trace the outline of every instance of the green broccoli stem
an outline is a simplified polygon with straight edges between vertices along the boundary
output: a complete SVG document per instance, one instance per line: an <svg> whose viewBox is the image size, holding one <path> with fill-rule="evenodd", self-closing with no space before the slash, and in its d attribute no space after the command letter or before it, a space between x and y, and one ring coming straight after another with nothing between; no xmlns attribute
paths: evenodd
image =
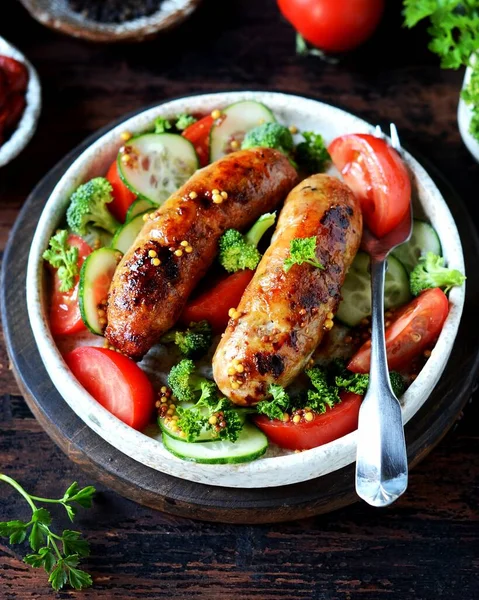
<svg viewBox="0 0 479 600"><path fill-rule="evenodd" d="M444 269L445 270L439 270L430 272L431 279L432 279L435 287L443 288L446 294L453 287L462 285L464 277L458 270Z"/></svg>
<svg viewBox="0 0 479 600"><path fill-rule="evenodd" d="M120 226L121 228L121 224L106 208L105 213L102 219L102 228L114 235Z"/></svg>
<svg viewBox="0 0 479 600"><path fill-rule="evenodd" d="M244 236L247 243L257 247L261 239L265 233L270 227L274 225L276 217L276 213L274 212L272 213L266 213L259 218L251 228Z"/></svg>

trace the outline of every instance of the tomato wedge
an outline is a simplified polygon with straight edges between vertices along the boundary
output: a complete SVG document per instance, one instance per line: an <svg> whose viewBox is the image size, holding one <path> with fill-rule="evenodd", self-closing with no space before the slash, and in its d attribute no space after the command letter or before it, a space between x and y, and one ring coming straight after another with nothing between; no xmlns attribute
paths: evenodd
<svg viewBox="0 0 479 600"><path fill-rule="evenodd" d="M127 211L136 198L136 195L125 185L121 179L118 171L117 160L115 160L111 165L107 173L106 178L112 186L113 190L113 201L107 205L109 210L118 221L123 222L125 221Z"/></svg>
<svg viewBox="0 0 479 600"><path fill-rule="evenodd" d="M237 307L244 291L253 277L254 271L247 269L227 276L218 281L213 288L202 293L195 298L189 301L182 314L181 319L183 323L188 324L193 321L207 320L215 333L220 333L224 331L229 321L229 317L228 313L231 308Z"/></svg>
<svg viewBox="0 0 479 600"><path fill-rule="evenodd" d="M81 317L78 300L79 286L79 276L75 285L70 291L65 292L60 291L60 281L56 270L54 270L53 277L53 282L50 307L50 324L52 335L72 334L86 329ZM70 233L68 240L68 245L78 247L79 251L79 256L78 265L80 270L85 259L92 251L89 245L80 237Z"/></svg>
<svg viewBox="0 0 479 600"><path fill-rule="evenodd" d="M411 192L411 184L407 169L397 152L383 140L367 134L349 134L337 138L329 145L328 150L335 166L341 173L346 183L360 200L364 219L367 226L378 238L384 236L398 225L406 214L409 208Z"/></svg>
<svg viewBox="0 0 479 600"><path fill-rule="evenodd" d="M350 433L357 429L359 410L363 397L349 392L341 392L341 403L335 405L332 409L327 408L325 413L315 415L312 421L295 424L291 421L286 423L276 419L271 420L265 415L256 415L254 419L255 423L272 442L283 448L295 450L304 450L323 445Z"/></svg>
<svg viewBox="0 0 479 600"><path fill-rule="evenodd" d="M28 83L28 71L26 65L9 56L0 55L0 70L2 70L6 78L9 90L12 93L25 93Z"/></svg>
<svg viewBox="0 0 479 600"><path fill-rule="evenodd" d="M192 143L195 148L201 167L206 166L209 162L209 139L212 126L214 122L214 118L210 115L208 115L189 126L181 134Z"/></svg>
<svg viewBox="0 0 479 600"><path fill-rule="evenodd" d="M418 356L436 340L440 333L449 311L449 303L447 297L441 289L433 288L423 292L398 312L392 324L385 330L386 348L389 370L399 370L409 366L414 358ZM346 368L356 373L368 373L370 368L371 345L369 340L356 353Z"/></svg>
<svg viewBox="0 0 479 600"><path fill-rule="evenodd" d="M135 429L140 430L147 426L152 416L154 407L154 390L147 376L133 360L115 351L103 348L83 346L77 348L65 355L64 359L74 375L82 385L101 405L126 424Z"/></svg>

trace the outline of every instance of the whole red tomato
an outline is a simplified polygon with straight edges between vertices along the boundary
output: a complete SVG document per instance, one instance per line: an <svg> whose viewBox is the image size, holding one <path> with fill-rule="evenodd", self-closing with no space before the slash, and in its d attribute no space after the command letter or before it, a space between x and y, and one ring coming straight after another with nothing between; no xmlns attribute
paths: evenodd
<svg viewBox="0 0 479 600"><path fill-rule="evenodd" d="M384 0L276 0L283 15L304 38L314 46L328 52L345 52L358 46L369 38L379 23L384 9Z"/></svg>

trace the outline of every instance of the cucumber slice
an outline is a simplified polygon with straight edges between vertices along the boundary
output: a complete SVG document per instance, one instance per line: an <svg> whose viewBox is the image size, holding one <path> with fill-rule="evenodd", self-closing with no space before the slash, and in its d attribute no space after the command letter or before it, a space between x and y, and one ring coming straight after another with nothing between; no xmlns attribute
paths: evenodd
<svg viewBox="0 0 479 600"><path fill-rule="evenodd" d="M180 135L167 133L159 134L149 133L131 139L118 154L118 170L121 178L130 190L139 196L160 205L173 193L186 182L193 173L198 169L199 163L194 147L188 140ZM123 156L132 157L125 163Z"/></svg>
<svg viewBox="0 0 479 600"><path fill-rule="evenodd" d="M369 256L365 252L359 251L356 256L349 270L341 291L343 297L336 315L338 319L348 326L357 326L361 320L371 314L371 298L369 264ZM389 309L403 305L410 299L409 279L405 268L399 260L393 256L389 256L387 260L388 266L385 281L385 308Z"/></svg>
<svg viewBox="0 0 479 600"><path fill-rule="evenodd" d="M430 251L437 255L442 256L442 250L440 240L434 228L429 223L414 218L412 234L410 240L393 250L392 255L402 262L409 274L417 263L420 256Z"/></svg>
<svg viewBox="0 0 479 600"><path fill-rule="evenodd" d="M237 441L233 443L228 441L218 441L210 443L189 443L175 439L164 433L162 437L163 443L166 449L176 456L185 460L199 463L218 464L247 462L255 459L261 456L265 453L268 446L268 441L266 437L260 430L250 423L246 423Z"/></svg>
<svg viewBox="0 0 479 600"><path fill-rule="evenodd" d="M111 247L120 251L124 254L130 249L144 224L144 215L152 211L146 211L143 213L139 214L119 228L116 232L111 243Z"/></svg>
<svg viewBox="0 0 479 600"><path fill-rule="evenodd" d="M117 250L110 248L100 248L89 255L83 264L81 269L79 285L79 306L82 319L85 324L91 332L98 335L102 335L106 324L101 324L98 311L107 295L116 268L121 257L121 253Z"/></svg>
<svg viewBox="0 0 479 600"><path fill-rule="evenodd" d="M157 207L157 205L151 201L145 198L138 198L132 203L127 212L125 222L126 224L136 216L145 212L155 210Z"/></svg>
<svg viewBox="0 0 479 600"><path fill-rule="evenodd" d="M240 101L229 106L223 110L223 118L214 124L210 133L210 162L213 162L232 151L231 146L231 142L235 140L241 143L246 132L256 127L265 122L272 122L277 121L270 109L263 104L255 101Z"/></svg>

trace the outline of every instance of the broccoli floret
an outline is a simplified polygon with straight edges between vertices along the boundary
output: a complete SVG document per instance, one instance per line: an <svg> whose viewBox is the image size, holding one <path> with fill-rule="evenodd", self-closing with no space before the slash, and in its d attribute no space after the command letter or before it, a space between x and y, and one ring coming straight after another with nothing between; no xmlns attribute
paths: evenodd
<svg viewBox="0 0 479 600"><path fill-rule="evenodd" d="M106 205L113 201L112 187L108 180L101 177L97 177L78 187L76 191L72 194L66 216L69 227L76 233L80 235L86 235L89 224L105 230L113 234L120 225L108 210Z"/></svg>
<svg viewBox="0 0 479 600"><path fill-rule="evenodd" d="M343 372L335 377L335 382L336 386L350 392L363 396L366 394L369 382L369 374L363 374L353 373L345 369ZM400 397L404 392L406 388L405 382L402 376L398 373L390 370L389 375L392 389L396 397Z"/></svg>
<svg viewBox="0 0 479 600"><path fill-rule="evenodd" d="M390 371L389 374L390 381L392 390L397 398L403 395L406 388L405 382L403 378L399 373L394 371Z"/></svg>
<svg viewBox="0 0 479 600"><path fill-rule="evenodd" d="M241 146L242 150L257 147L262 147L273 148L279 150L288 156L292 152L294 144L292 134L288 128L276 122L267 122L247 132Z"/></svg>
<svg viewBox="0 0 479 600"><path fill-rule="evenodd" d="M167 119L163 117L157 117L154 122L154 132L157 133L164 133L171 129L172 129L172 125L170 121Z"/></svg>
<svg viewBox="0 0 479 600"><path fill-rule="evenodd" d="M312 384L315 389L308 390L307 397L308 406L314 411L318 413L324 413L327 407L331 408L336 404L340 402L340 398L338 392L338 388L328 384L326 371L322 368L318 367L313 367L305 371L306 375L310 378Z"/></svg>
<svg viewBox="0 0 479 600"><path fill-rule="evenodd" d="M227 230L219 240L219 261L226 270L231 273L245 269L249 269L254 270L261 259L261 255L257 248L257 246L265 232L275 223L276 213L266 213L260 217L246 235L242 235L239 231L232 229Z"/></svg>
<svg viewBox="0 0 479 600"><path fill-rule="evenodd" d="M324 269L324 266L317 259L316 255L317 239L315 235L309 238L296 238L290 241L290 255L284 260L283 270L287 273L291 268L295 264L301 265L305 263L320 269Z"/></svg>
<svg viewBox="0 0 479 600"><path fill-rule="evenodd" d="M443 288L446 294L452 287L462 285L466 277L459 271L455 269L450 269L444 266L445 262L443 257L436 255L432 252L427 252L427 254L419 259L418 263L412 271L410 275L410 286L411 292L415 297L423 291L430 288Z"/></svg>
<svg viewBox="0 0 479 600"><path fill-rule="evenodd" d="M175 126L177 130L181 131L185 129L189 126L197 122L197 119L194 117L185 113L179 113L176 118L177 120Z"/></svg>
<svg viewBox="0 0 479 600"><path fill-rule="evenodd" d="M323 171L331 159L321 135L313 132L302 132L305 141L297 144L294 157L300 169L309 174L317 173Z"/></svg>
<svg viewBox="0 0 479 600"><path fill-rule="evenodd" d="M340 388L344 388L345 390L356 394L363 395L366 393L368 387L369 381L369 375L367 374L354 373L346 371L339 375L335 376L335 382L336 386Z"/></svg>
<svg viewBox="0 0 479 600"><path fill-rule="evenodd" d="M196 402L198 399L198 392L200 392L200 399L205 401L213 396L217 396L217 390L216 386L213 382L198 374L194 362L190 359L183 359L171 369L168 378L168 384L174 395L179 401Z"/></svg>
<svg viewBox="0 0 479 600"><path fill-rule="evenodd" d="M198 357L206 353L212 342L212 332L210 324L205 320L197 322L191 322L186 330L172 330L165 334L161 339L161 343L175 343L183 356L189 358Z"/></svg>
<svg viewBox="0 0 479 600"><path fill-rule="evenodd" d="M192 360L184 359L172 368L168 377L168 383L174 395L179 401L194 402L194 406L186 408L178 405L176 411L179 417L175 425L184 433L186 441L194 441L204 427L211 429L216 437L234 442L238 437L243 425L243 421L227 399L221 396L215 383L198 374Z"/></svg>
<svg viewBox="0 0 479 600"><path fill-rule="evenodd" d="M275 384L271 384L268 389L269 394L271 394L272 399L260 401L256 407L258 413L264 414L270 418L268 419L277 419L282 420L284 413L288 411L291 407L291 401L289 396L282 386Z"/></svg>

